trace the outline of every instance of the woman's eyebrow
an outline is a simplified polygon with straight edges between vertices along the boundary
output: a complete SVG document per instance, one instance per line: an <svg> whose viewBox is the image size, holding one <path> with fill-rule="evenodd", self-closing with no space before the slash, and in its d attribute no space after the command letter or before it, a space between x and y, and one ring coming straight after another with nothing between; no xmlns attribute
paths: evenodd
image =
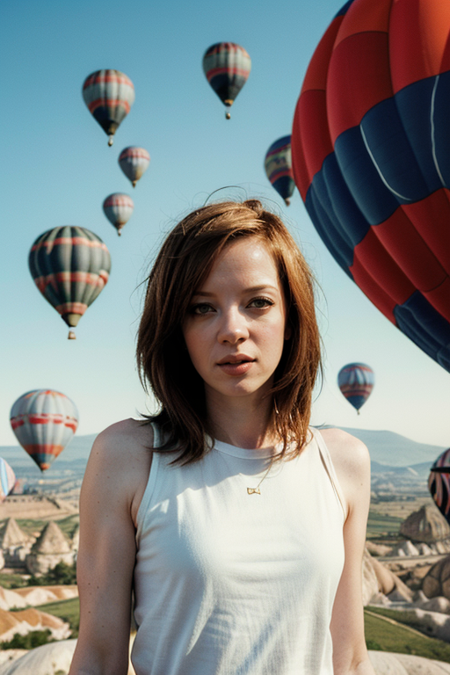
<svg viewBox="0 0 450 675"><path fill-rule="evenodd" d="M271 284L264 284L260 285L253 286L243 289L242 293L260 292L258 291L269 290L278 291L279 289ZM207 291L195 291L193 297L201 296L202 297L215 297L216 293L211 292Z"/></svg>

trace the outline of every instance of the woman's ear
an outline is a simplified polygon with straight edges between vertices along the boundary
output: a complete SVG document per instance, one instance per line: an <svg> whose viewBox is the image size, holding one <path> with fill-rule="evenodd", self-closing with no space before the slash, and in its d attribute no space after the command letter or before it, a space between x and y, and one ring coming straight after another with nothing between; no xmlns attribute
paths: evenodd
<svg viewBox="0 0 450 675"><path fill-rule="evenodd" d="M285 340L289 340L291 338L292 334L292 329L289 323L287 322L286 322L284 334L284 338Z"/></svg>

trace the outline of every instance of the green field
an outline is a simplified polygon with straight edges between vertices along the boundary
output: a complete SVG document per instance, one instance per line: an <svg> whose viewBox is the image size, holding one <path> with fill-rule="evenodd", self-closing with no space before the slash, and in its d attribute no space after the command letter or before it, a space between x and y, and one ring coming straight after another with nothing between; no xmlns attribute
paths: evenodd
<svg viewBox="0 0 450 675"><path fill-rule="evenodd" d="M394 535L398 535L400 525L403 521L403 519L378 513L371 510L369 513L367 528L367 538L379 537L381 534Z"/></svg>
<svg viewBox="0 0 450 675"><path fill-rule="evenodd" d="M70 627L73 631L71 637L78 637L79 621L79 598L73 598L71 599L48 603L38 606L35 608L60 618L69 623Z"/></svg>
<svg viewBox="0 0 450 675"><path fill-rule="evenodd" d="M401 625L394 620L392 616L385 616L388 611L390 615L395 615L396 619L401 618L401 611L372 608L365 610L365 636L369 649L415 655L450 663L450 644L437 639L428 637L407 626Z"/></svg>

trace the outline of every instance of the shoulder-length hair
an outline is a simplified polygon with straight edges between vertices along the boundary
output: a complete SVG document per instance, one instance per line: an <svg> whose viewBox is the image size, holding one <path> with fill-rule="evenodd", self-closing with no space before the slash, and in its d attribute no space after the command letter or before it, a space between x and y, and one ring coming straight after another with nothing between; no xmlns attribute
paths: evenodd
<svg viewBox="0 0 450 675"><path fill-rule="evenodd" d="M321 368L319 332L315 312L313 276L300 250L281 219L265 209L258 200L248 200L242 203L228 202L210 204L192 212L176 225L166 238L149 275L144 307L137 338L137 363L141 382L147 391L151 389L160 404L160 413L146 418L145 423L157 422L166 441L158 450L179 452L174 462L185 464L200 459L210 448L211 431L206 413L204 383L192 364L183 338L182 327L193 296L207 278L215 261L227 245L242 237L256 237L265 243L273 256L285 296L287 324L290 328L290 338L286 340L280 362L275 372L274 383L270 394L274 399L274 411L270 423L283 445L279 457L285 456L290 441L295 441L296 455L306 443L311 411L312 393L318 372Z"/></svg>

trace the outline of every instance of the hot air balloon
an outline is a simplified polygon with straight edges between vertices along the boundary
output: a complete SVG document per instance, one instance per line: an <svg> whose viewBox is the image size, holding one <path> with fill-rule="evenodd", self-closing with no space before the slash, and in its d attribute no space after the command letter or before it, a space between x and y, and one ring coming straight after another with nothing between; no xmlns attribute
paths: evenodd
<svg viewBox="0 0 450 675"><path fill-rule="evenodd" d="M346 3L333 20L314 53L305 78L295 113L292 135L292 153L294 178L308 212L321 238L340 266L385 316L419 347L450 372L450 210L450 127L448 120L450 89L450 51L447 46L450 29L450 2L444 0L354 0Z"/></svg>
<svg viewBox="0 0 450 675"><path fill-rule="evenodd" d="M108 219L117 230L118 235L120 236L123 227L132 215L134 207L133 200L128 195L121 193L113 193L106 198L103 203L103 209L105 214Z"/></svg>
<svg viewBox="0 0 450 675"><path fill-rule="evenodd" d="M24 394L13 404L10 415L10 420L13 431L22 446L43 472L49 468L51 464L62 451L72 438L76 431L78 424L78 412L76 406L68 397L61 393L53 390L39 389Z"/></svg>
<svg viewBox="0 0 450 675"><path fill-rule="evenodd" d="M135 188L137 182L142 176L148 168L150 161L150 156L147 150L143 148L134 146L131 146L124 149L121 153L118 160L120 167Z"/></svg>
<svg viewBox="0 0 450 675"><path fill-rule="evenodd" d="M374 375L373 371L368 365L361 363L352 363L345 366L339 371L338 378L338 386L342 393L351 405L356 409L359 415L359 410L371 394L374 384Z"/></svg>
<svg viewBox="0 0 450 675"><path fill-rule="evenodd" d="M8 495L13 489L15 485L16 481L15 473L9 464L4 459L0 457L0 503L3 502Z"/></svg>
<svg viewBox="0 0 450 675"><path fill-rule="evenodd" d="M234 43L228 42L221 42L213 45L206 50L203 59L203 69L210 85L227 108L231 107L238 94L245 83L250 73L251 67L251 60L249 55L244 48ZM226 114L226 119L230 119L230 113L227 109Z"/></svg>
<svg viewBox="0 0 450 675"><path fill-rule="evenodd" d="M295 187L292 171L291 146L291 136L289 135L281 138L274 142L269 148L266 154L264 164L266 173L269 180L288 206Z"/></svg>
<svg viewBox="0 0 450 675"><path fill-rule="evenodd" d="M134 86L130 79L123 73L117 70L106 69L97 71L88 76L84 82L82 90L83 98L89 110L108 136L108 145L112 146L115 132L120 124L129 112L135 98Z"/></svg>
<svg viewBox="0 0 450 675"><path fill-rule="evenodd" d="M450 449L446 449L436 460L430 471L428 485L432 498L439 509L450 525Z"/></svg>
<svg viewBox="0 0 450 675"><path fill-rule="evenodd" d="M109 252L106 246L98 236L87 229L74 226L62 226L45 232L36 239L29 254L29 268L36 285L45 298L57 311L69 327L76 327L80 318L98 296L108 281L111 264ZM74 331L69 331L69 339L75 339Z"/></svg>

